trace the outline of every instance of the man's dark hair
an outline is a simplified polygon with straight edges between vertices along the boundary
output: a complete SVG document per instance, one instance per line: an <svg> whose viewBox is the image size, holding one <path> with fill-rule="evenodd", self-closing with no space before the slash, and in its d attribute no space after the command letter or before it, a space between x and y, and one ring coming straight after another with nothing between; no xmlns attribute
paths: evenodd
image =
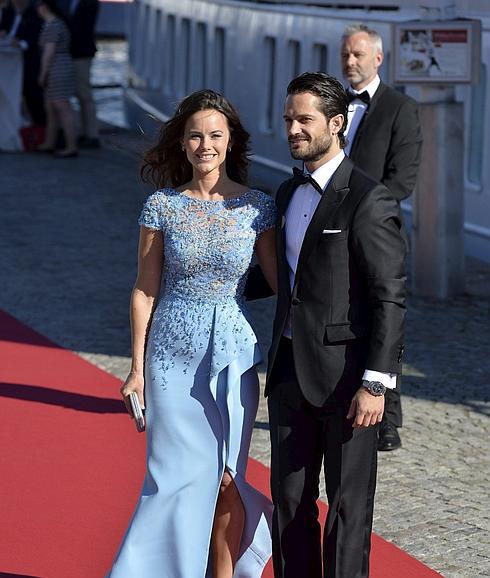
<svg viewBox="0 0 490 578"><path fill-rule="evenodd" d="M343 148L346 146L344 131L347 125L347 118L348 102L346 92L342 84L334 77L322 72L305 72L292 80L287 87L287 95L306 93L310 93L316 95L319 99L319 109L325 116L328 120L338 114L342 114L344 118L344 122L338 134L340 147Z"/></svg>

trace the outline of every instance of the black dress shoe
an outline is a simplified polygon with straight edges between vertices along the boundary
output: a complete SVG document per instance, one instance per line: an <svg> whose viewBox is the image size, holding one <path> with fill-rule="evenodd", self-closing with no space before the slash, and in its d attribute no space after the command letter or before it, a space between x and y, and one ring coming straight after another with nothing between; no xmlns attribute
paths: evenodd
<svg viewBox="0 0 490 578"><path fill-rule="evenodd" d="M382 422L380 426L378 442L378 451L391 451L400 448L402 444L401 439L395 426L388 422Z"/></svg>

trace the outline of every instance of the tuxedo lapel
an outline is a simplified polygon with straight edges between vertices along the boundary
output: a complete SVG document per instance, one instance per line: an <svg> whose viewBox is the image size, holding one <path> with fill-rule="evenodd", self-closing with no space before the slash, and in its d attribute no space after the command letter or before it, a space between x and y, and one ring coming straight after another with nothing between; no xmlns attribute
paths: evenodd
<svg viewBox="0 0 490 578"><path fill-rule="evenodd" d="M283 187L279 190L276 198L276 202L278 213L278 225L276 228L276 250L278 262L278 271L279 283L286 291L289 296L290 294L289 267L286 256L286 212L290 201L296 186L292 179L285 183Z"/></svg>
<svg viewBox="0 0 490 578"><path fill-rule="evenodd" d="M359 144L362 140L362 136L364 131L369 123L371 117L376 109L379 100L382 94L385 90L385 85L381 82L372 98L368 107L364 114L358 127L355 135L353 143L351 148L350 157L354 158Z"/></svg>
<svg viewBox="0 0 490 578"><path fill-rule="evenodd" d="M349 191L349 182L354 163L346 156L333 175L327 187L306 231L299 257L295 280L295 285L301 274L301 270L308 259L313 248L321 235L324 228L335 228L331 221L337 210L344 200Z"/></svg>

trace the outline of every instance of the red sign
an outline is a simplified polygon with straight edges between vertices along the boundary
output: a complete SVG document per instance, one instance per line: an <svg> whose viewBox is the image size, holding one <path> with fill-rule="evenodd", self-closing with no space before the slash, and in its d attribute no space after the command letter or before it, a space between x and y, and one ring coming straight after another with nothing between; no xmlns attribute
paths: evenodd
<svg viewBox="0 0 490 578"><path fill-rule="evenodd" d="M468 39L468 31L465 29L456 29L452 30L432 30L432 41L435 43L467 43Z"/></svg>

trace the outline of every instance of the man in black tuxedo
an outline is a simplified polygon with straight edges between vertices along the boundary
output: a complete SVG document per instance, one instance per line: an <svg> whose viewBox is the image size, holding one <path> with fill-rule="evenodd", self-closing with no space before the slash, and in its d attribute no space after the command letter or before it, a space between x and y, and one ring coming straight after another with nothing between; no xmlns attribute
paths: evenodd
<svg viewBox="0 0 490 578"><path fill-rule="evenodd" d="M44 125L46 120L45 116L43 91L38 82L40 63L39 37L42 26L42 21L38 15L34 6L29 4L29 0L12 0L11 5L2 10L2 18L0 22L0 37L9 38L12 45L21 49L23 56L23 95L25 106L34 124L39 125Z"/></svg>
<svg viewBox="0 0 490 578"><path fill-rule="evenodd" d="M410 195L414 189L421 156L422 139L417 106L414 100L382 83L378 75L378 70L383 61L382 40L378 33L363 24L349 26L345 31L342 40L341 57L343 72L350 85L347 91L349 100L348 121L346 132L347 145L345 151L358 167L386 186L398 202ZM402 427L402 409L400 395L400 381L395 389L387 391L385 398L385 410L379 433L378 449L382 451L395 450L401 446L401 440L397 428Z"/></svg>
<svg viewBox="0 0 490 578"><path fill-rule="evenodd" d="M99 7L99 0L71 0L67 20L71 36L71 53L75 67L76 95L80 105L81 134L78 143L83 148L98 148L100 144L98 136L98 127L96 115L96 108L92 92L90 76L93 59L96 53L95 30Z"/></svg>
<svg viewBox="0 0 490 578"><path fill-rule="evenodd" d="M272 495L275 507L273 521L273 557L275 578L367 578L376 476L378 424L383 414L385 389L393 386L401 367L405 305L405 264L406 244L398 205L387 188L356 168L343 151L348 102L344 88L335 78L322 73L304 73L289 84L284 114L291 156L304 162L306 173L296 170L295 177L282 183L276 195L278 219L276 234L278 269L278 296L266 386L269 410L272 452L271 469ZM317 504L322 461L324 465L329 511L324 531L323 560Z"/></svg>

